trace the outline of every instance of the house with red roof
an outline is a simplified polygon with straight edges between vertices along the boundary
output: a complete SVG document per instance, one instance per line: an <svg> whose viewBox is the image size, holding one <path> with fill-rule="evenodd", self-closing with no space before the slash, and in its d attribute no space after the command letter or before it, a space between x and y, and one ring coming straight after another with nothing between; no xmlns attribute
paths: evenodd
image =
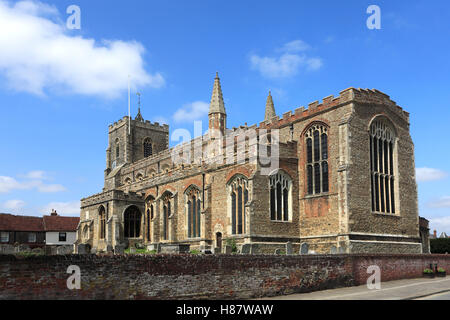
<svg viewBox="0 0 450 320"><path fill-rule="evenodd" d="M55 210L53 210L50 216L43 216L43 223L45 231L45 239L46 245L71 245L75 243L76 239L76 232L80 219L79 217L65 217L59 216Z"/></svg>
<svg viewBox="0 0 450 320"><path fill-rule="evenodd" d="M35 248L49 246L73 245L76 240L76 230L80 220L78 217L60 217L54 209L50 215L51 216L35 217L6 214L0 214L0 245L8 245L20 244L27 245L31 248Z"/></svg>

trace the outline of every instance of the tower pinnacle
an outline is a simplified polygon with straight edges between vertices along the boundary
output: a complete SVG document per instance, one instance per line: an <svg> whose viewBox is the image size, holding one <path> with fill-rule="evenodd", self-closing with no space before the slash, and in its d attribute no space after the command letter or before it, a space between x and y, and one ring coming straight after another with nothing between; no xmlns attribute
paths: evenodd
<svg viewBox="0 0 450 320"><path fill-rule="evenodd" d="M219 131L224 136L226 129L226 117L227 117L225 108L221 86L219 76L217 71L215 77L209 113L209 128L213 136L217 136Z"/></svg>
<svg viewBox="0 0 450 320"><path fill-rule="evenodd" d="M138 113L135 119L136 121L140 121L143 122L144 120L141 114L141 109L140 111L141 103L141 93L139 92L136 93L138 97Z"/></svg>
<svg viewBox="0 0 450 320"><path fill-rule="evenodd" d="M274 107L274 103L271 95L271 91L269 91L269 93L266 104L265 115L265 120L263 121L270 121L272 118L276 116L275 108Z"/></svg>
<svg viewBox="0 0 450 320"><path fill-rule="evenodd" d="M220 79L218 75L218 72L216 72L216 76L215 78L210 106L209 114L218 113L226 114L222 91L220 81Z"/></svg>

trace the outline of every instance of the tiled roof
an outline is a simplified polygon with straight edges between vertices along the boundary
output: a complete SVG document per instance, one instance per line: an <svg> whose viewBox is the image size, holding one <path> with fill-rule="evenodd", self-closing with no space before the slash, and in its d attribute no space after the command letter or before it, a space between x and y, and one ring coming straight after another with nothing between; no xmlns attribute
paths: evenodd
<svg viewBox="0 0 450 320"><path fill-rule="evenodd" d="M78 217L72 217L52 216L44 216L43 218L45 231L65 231L69 232L72 231L76 231L80 218Z"/></svg>
<svg viewBox="0 0 450 320"><path fill-rule="evenodd" d="M0 214L0 230L5 231L12 231L35 232L44 232L44 227L42 219L38 217L20 216L8 214Z"/></svg>
<svg viewBox="0 0 450 320"><path fill-rule="evenodd" d="M33 232L58 231L75 232L80 220L80 218L76 217L49 216L39 217L21 216L9 214L0 214L0 231L10 231Z"/></svg>

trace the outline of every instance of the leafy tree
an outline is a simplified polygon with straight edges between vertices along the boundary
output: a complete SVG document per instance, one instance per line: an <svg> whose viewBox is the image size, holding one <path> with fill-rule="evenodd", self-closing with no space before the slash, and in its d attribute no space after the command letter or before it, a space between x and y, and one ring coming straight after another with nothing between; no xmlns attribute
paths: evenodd
<svg viewBox="0 0 450 320"><path fill-rule="evenodd" d="M438 238L436 239L430 239L430 249L431 253L440 254L450 253L450 238Z"/></svg>

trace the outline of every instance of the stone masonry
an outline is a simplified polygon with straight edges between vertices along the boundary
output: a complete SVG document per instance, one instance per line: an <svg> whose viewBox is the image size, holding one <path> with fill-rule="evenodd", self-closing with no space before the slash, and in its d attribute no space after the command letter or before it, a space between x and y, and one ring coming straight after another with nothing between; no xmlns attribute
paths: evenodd
<svg viewBox="0 0 450 320"><path fill-rule="evenodd" d="M210 133L175 148L169 149L169 126L142 120L140 110L135 120L125 117L109 127L109 142L106 159L105 182L102 192L81 200L81 220L78 231L78 243L86 243L99 252L106 251L107 246L143 244L154 247L159 243L188 244L194 249L224 252L226 245L234 241L239 251L243 244L251 244L252 252L272 255L277 249L285 250L287 241L291 243L293 251L299 253L301 243L308 243L309 253L423 253L420 237L414 157L414 147L410 134L409 114L382 92L375 90L349 88L341 92L338 97L328 96L320 103L316 100L306 108L301 107L280 117L276 116L272 96L268 97L264 121L257 125L228 129L226 125L227 115L218 74L214 81L209 118ZM392 154L392 193L395 198L395 212L389 213L372 210L374 185L371 181L371 143L369 139L371 127L374 122L380 122L391 128L394 136ZM260 134L258 142L267 139L268 150L275 150L276 132L279 132L279 166L271 175L263 174L264 165L252 158L250 137L242 143L236 142L222 163L212 161L220 156L215 147L223 145L227 138L246 134L252 130ZM327 179L326 184L313 193L309 189L309 152L307 138L316 129L327 134L327 145L321 140L322 156L326 155L327 177L323 170L313 179L317 181ZM272 198L271 177L281 174L285 180L284 199ZM183 156L182 150L190 151L191 159L182 163L174 161L174 155ZM283 200L283 218L273 218L272 213ZM145 143L151 142L151 154L145 154ZM196 155L196 146L208 150ZM237 161L241 152L244 161ZM193 202L196 213L191 214Z"/></svg>

